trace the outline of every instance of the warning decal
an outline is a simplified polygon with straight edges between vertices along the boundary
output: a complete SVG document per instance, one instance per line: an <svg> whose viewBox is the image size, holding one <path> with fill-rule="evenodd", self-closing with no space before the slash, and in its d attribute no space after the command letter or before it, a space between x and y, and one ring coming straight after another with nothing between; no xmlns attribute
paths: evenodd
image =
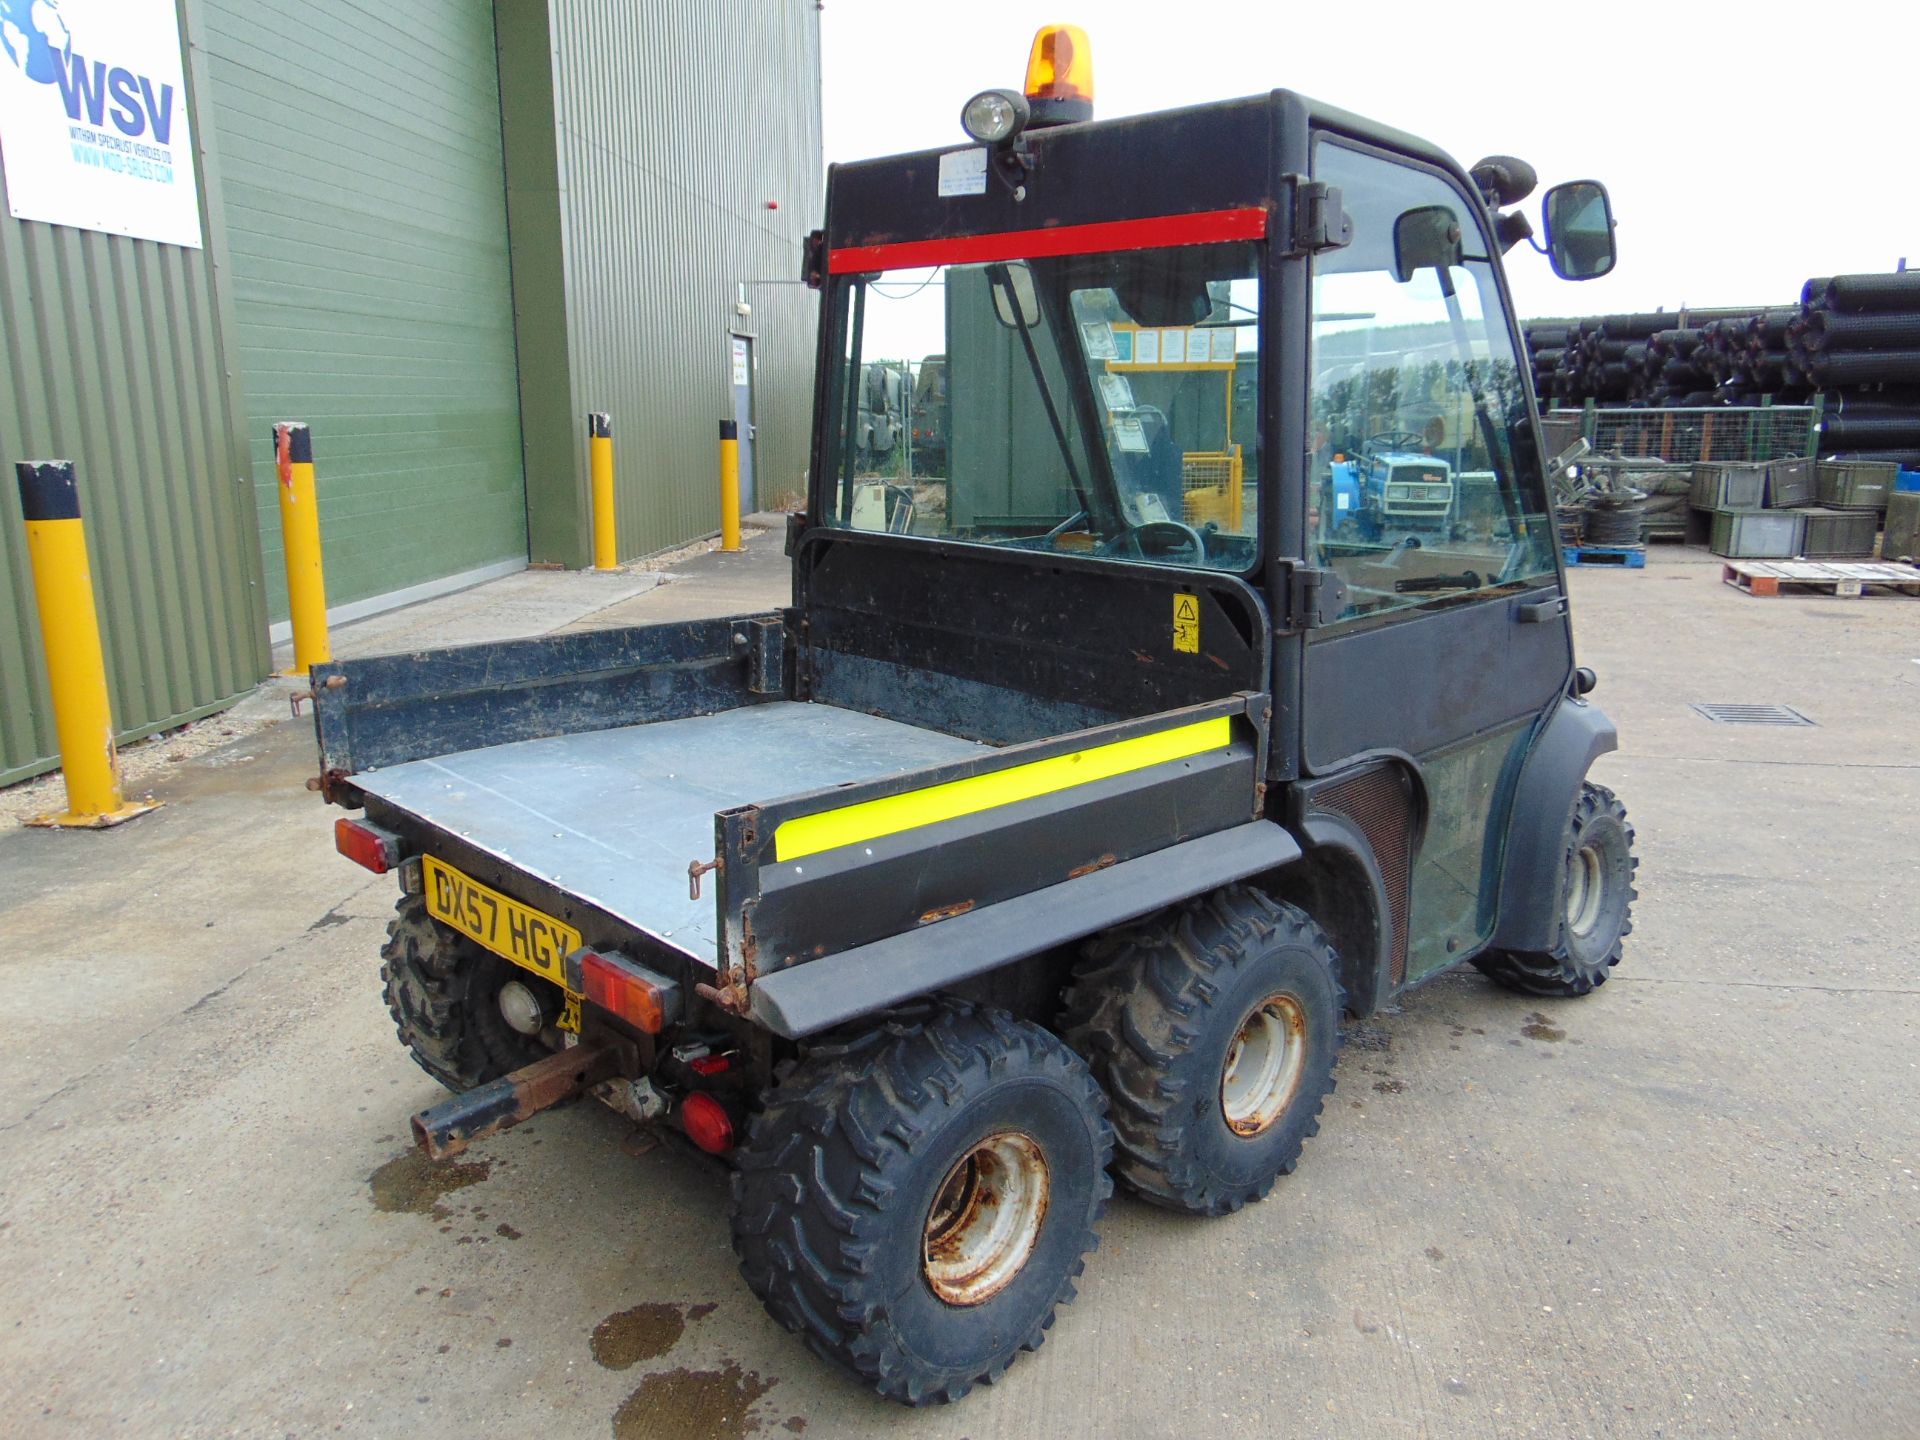
<svg viewBox="0 0 1920 1440"><path fill-rule="evenodd" d="M1173 647L1176 652L1198 653L1200 625L1198 599L1196 594L1188 592L1176 592L1174 596Z"/></svg>

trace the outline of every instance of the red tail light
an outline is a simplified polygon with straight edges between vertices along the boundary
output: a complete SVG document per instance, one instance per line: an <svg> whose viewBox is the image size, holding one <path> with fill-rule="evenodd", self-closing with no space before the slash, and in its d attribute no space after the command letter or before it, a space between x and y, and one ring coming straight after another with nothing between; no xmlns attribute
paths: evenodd
<svg viewBox="0 0 1920 1440"><path fill-rule="evenodd" d="M722 1102L706 1092L694 1092L686 1097L681 1106L681 1122L686 1134L700 1148L716 1155L723 1154L733 1148L735 1141L733 1120Z"/></svg>
<svg viewBox="0 0 1920 1440"><path fill-rule="evenodd" d="M337 851L375 874L384 874L397 867L401 857L401 842L397 835L364 821L341 818L336 821L335 834Z"/></svg>

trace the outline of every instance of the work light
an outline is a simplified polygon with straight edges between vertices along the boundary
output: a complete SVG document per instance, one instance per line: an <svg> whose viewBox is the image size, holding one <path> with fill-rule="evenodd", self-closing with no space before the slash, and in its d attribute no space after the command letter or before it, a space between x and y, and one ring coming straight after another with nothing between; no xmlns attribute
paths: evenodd
<svg viewBox="0 0 1920 1440"><path fill-rule="evenodd" d="M963 128L970 137L985 144L996 145L1006 143L1019 134L1029 120L1030 108L1025 97L1016 92L1002 89L990 89L975 95L964 105L961 117Z"/></svg>

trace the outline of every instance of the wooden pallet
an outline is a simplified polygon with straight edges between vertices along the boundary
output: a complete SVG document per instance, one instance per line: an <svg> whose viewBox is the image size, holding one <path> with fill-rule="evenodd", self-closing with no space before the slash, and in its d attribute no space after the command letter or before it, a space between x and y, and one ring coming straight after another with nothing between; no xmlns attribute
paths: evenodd
<svg viewBox="0 0 1920 1440"><path fill-rule="evenodd" d="M1776 596L1789 593L1824 594L1850 598L1873 594L1890 593L1920 596L1920 568L1888 562L1737 561L1723 564L1723 582L1755 596Z"/></svg>
<svg viewBox="0 0 1920 1440"><path fill-rule="evenodd" d="M1646 561L1644 546L1604 547L1581 545L1563 547L1564 563L1569 566L1589 566L1608 565L1633 569L1644 568Z"/></svg>

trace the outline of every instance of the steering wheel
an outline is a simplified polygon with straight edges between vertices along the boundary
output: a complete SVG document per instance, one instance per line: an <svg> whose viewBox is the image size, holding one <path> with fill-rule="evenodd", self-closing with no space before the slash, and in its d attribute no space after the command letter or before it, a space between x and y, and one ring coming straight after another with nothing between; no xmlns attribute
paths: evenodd
<svg viewBox="0 0 1920 1440"><path fill-rule="evenodd" d="M1404 430L1394 431L1390 430L1377 433L1367 438L1362 448L1366 452L1374 452L1378 449L1385 450L1409 449L1417 453L1423 453L1427 442L1423 436Z"/></svg>
<svg viewBox="0 0 1920 1440"><path fill-rule="evenodd" d="M1096 552L1101 555L1115 555L1127 550L1142 559L1175 557L1182 548L1191 551L1191 564L1201 565L1205 564L1207 552L1205 540L1199 532L1183 522L1170 519L1156 519L1134 526L1103 543ZM1150 537L1159 537L1157 542L1150 545Z"/></svg>

